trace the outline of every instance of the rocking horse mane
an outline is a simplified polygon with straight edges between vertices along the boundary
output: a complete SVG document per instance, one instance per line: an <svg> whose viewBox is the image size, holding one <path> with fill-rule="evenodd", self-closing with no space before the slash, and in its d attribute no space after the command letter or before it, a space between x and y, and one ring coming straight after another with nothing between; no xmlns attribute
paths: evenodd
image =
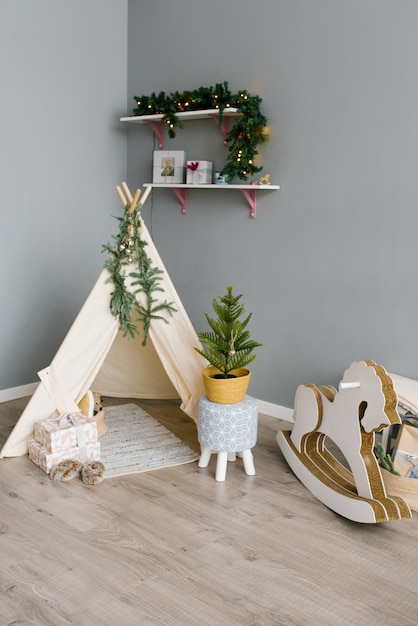
<svg viewBox="0 0 418 626"><path fill-rule="evenodd" d="M334 398L335 398L337 391L332 385L321 385L316 388L331 402L333 402Z"/></svg>

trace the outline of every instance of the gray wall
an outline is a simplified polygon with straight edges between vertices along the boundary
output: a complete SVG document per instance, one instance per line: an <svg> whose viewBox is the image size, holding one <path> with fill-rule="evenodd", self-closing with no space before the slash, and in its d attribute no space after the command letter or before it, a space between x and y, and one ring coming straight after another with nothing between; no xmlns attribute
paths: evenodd
<svg viewBox="0 0 418 626"><path fill-rule="evenodd" d="M154 138L147 127L123 128L118 116L131 111L134 94L191 89L227 80L232 90L246 89L263 97L263 110L270 123L270 142L263 148L264 170L283 189L259 195L257 220L250 220L243 198L235 192L190 192L189 214L183 217L173 193L156 190L144 209L144 217L196 329L205 328L203 313L210 310L211 299L229 283L244 294L248 311L253 311L252 334L267 345L259 351L250 392L265 401L292 407L295 388L301 382L336 383L352 360L373 358L389 370L418 378L416 312L415 240L418 226L416 175L418 155L417 4L415 0L273 0L238 0L202 2L179 0L128 1L115 0L2 0L0 7L1 101L0 108L2 305L0 309L0 390L36 381L36 371L48 364L93 284L104 260L100 247L116 229L111 215L120 210L113 189L126 175L131 188L150 180ZM221 168L226 152L212 121L189 123L167 146L186 150L190 158L211 160Z"/></svg>
<svg viewBox="0 0 418 626"><path fill-rule="evenodd" d="M183 217L172 192L155 190L143 214L196 329L205 329L204 311L210 311L211 298L230 283L244 295L248 311L253 311L252 334L266 346L259 350L250 391L259 399L291 407L298 383L337 383L352 360L373 359L391 371L418 378L418 335L415 322L418 300L416 285L418 119L417 40L418 4L415 0L289 0L231 1L157 0L146 4L129 0L128 113L134 104L131 96L198 88L227 80L233 92L246 89L263 97L263 111L270 121L270 141L263 150L264 170L282 189L259 196L257 220L250 220L241 195L230 192L189 192L189 214ZM190 159L210 159L220 168L225 154L212 122L190 122L166 147L186 150ZM143 126L128 130L128 177L132 186L151 179L152 133Z"/></svg>
<svg viewBox="0 0 418 626"><path fill-rule="evenodd" d="M120 210L120 204L114 188L126 175L126 135L117 119L126 106L127 24L127 1L121 0L1 0L0 8L0 223L2 279L0 317L0 390L36 382L38 370L48 365L98 275L104 260L101 248L118 226L111 216Z"/></svg>

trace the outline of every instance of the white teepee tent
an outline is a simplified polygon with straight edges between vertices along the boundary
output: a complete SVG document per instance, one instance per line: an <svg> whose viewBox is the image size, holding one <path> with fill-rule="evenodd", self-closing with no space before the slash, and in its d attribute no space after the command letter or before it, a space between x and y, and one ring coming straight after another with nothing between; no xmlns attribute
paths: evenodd
<svg viewBox="0 0 418 626"><path fill-rule="evenodd" d="M164 290L163 298L174 303L176 311L167 323L162 320L152 320L146 347L141 346L142 336L132 339L123 337L119 330L119 322L110 311L109 305L113 284L108 282L109 274L107 270L103 270L50 365L38 373L41 381L1 451L0 458L25 455L28 450L28 441L33 435L35 421L45 419L57 412L78 411L77 404L89 389L111 397L162 399L181 398L181 409L197 422L199 400L204 393L201 371L205 363L193 347L199 345L199 341L181 301L145 226L142 221L141 236L147 243L146 251L154 266L162 270L160 285ZM133 199L125 183L124 188L132 207L136 207L139 197L139 189ZM117 187L122 203L127 204L124 193ZM140 206L144 204L149 188L144 193Z"/></svg>

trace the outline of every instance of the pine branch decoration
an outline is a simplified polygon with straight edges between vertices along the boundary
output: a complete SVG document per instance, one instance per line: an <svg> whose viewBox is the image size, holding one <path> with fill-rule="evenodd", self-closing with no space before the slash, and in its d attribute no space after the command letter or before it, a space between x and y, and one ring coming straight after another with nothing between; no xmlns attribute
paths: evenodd
<svg viewBox="0 0 418 626"><path fill-rule="evenodd" d="M161 301L153 296L157 292L165 292L160 284L162 279L163 271L153 265L146 252L146 242L141 238L140 229L141 225L140 212L140 203L132 212L128 204L124 207L124 216L115 218L119 221L119 233L112 237L112 242L103 246L103 251L108 252L109 256L104 265L110 274L108 281L113 283L114 289L111 295L110 308L112 313L119 321L119 327L123 334L134 338L139 332L134 319L142 325L143 331L142 345L145 346L148 338L151 321L157 319L168 323L167 315L171 316L177 311L173 302ZM127 271L134 266L135 270ZM144 297L137 297L140 293Z"/></svg>
<svg viewBox="0 0 418 626"><path fill-rule="evenodd" d="M211 109L219 109L219 126L222 126L224 110L230 108L236 108L241 115L237 118L226 139L229 146L226 164L221 173L230 183L235 177L245 181L250 176L261 171L262 167L255 166L255 159L258 154L258 145L267 142L266 124L268 119L261 113L260 107L262 100L259 96L251 94L244 90L234 94L230 91L228 81L208 87L201 87L192 91L176 92L169 94L162 92L158 94L153 93L149 96L133 96L137 106L133 109L133 116L161 114L162 120L167 126L169 138L175 138L177 128L182 128L183 124L177 114L181 112Z"/></svg>

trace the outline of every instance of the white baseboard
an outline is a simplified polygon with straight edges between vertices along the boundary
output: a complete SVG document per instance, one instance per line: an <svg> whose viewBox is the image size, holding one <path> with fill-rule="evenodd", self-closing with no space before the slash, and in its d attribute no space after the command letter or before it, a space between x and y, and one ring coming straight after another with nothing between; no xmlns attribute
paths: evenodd
<svg viewBox="0 0 418 626"><path fill-rule="evenodd" d="M258 404L259 412L269 416L273 417L293 423L294 422L293 415L293 409L260 400L257 400Z"/></svg>
<svg viewBox="0 0 418 626"><path fill-rule="evenodd" d="M32 383L16 387L10 388L8 389L0 390L0 403L9 401L32 395L37 387L39 383Z"/></svg>
<svg viewBox="0 0 418 626"><path fill-rule="evenodd" d="M293 409L260 400L257 400L260 413L279 419L293 423ZM32 383L30 384L24 385L17 387L1 390L0 391L0 403L10 401L32 395L39 383Z"/></svg>

